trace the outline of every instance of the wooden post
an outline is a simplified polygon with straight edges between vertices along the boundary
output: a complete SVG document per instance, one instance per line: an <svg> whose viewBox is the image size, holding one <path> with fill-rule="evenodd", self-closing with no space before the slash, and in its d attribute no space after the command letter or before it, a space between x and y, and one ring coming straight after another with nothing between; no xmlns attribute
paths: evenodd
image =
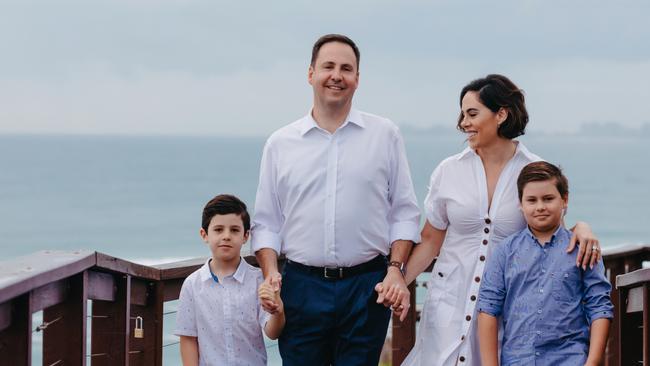
<svg viewBox="0 0 650 366"><path fill-rule="evenodd" d="M401 365L401 364L415 344L416 310L416 294L415 281L408 286L410 293L410 300L411 306L407 315L403 322L400 322L399 317L393 315L392 322L392 365Z"/></svg>
<svg viewBox="0 0 650 366"><path fill-rule="evenodd" d="M49 365L61 362L65 365L82 366L86 365L86 341L87 307L87 288L88 276L86 271L72 277L67 283L65 301L44 309L43 314L44 325L50 323L43 331L43 365Z"/></svg>
<svg viewBox="0 0 650 366"><path fill-rule="evenodd" d="M31 365L32 341L32 315L30 310L31 306L31 293L27 293L14 299L9 306L9 321L3 323L8 323L8 327L0 331L0 362L0 366Z"/></svg>
<svg viewBox="0 0 650 366"><path fill-rule="evenodd" d="M642 311L643 341L643 366L650 366L650 324L649 326L650 317L648 305L649 303L649 283L645 282L643 285L643 307Z"/></svg>
<svg viewBox="0 0 650 366"><path fill-rule="evenodd" d="M115 301L93 300L92 307L92 317L91 362L93 366L115 366L120 365L125 366L129 366L129 360L130 319L131 275L116 275L115 280Z"/></svg>

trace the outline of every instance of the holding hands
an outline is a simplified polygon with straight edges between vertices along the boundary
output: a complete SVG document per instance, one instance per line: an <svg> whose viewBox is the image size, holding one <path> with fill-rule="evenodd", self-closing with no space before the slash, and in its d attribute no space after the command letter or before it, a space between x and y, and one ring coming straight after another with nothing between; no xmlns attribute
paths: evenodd
<svg viewBox="0 0 650 366"><path fill-rule="evenodd" d="M405 319L410 307L410 292L405 283L403 275L398 268L390 266L388 270L387 274L383 281L375 286L375 290L378 294L377 303L382 303L387 307L391 307L395 315L399 316L401 322Z"/></svg>
<svg viewBox="0 0 650 366"><path fill-rule="evenodd" d="M270 273L260 285L258 291L258 296L264 310L271 314L283 313L283 304L280 296L280 292L282 277L280 273L274 272L275 273Z"/></svg>

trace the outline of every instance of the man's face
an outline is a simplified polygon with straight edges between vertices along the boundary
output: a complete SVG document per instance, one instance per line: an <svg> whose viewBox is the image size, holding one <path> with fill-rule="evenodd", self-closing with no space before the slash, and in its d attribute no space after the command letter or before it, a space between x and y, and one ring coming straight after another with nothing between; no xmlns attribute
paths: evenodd
<svg viewBox="0 0 650 366"><path fill-rule="evenodd" d="M535 181L527 183L524 187L522 196L521 207L526 220L531 229L543 233L547 233L555 229L561 222L564 210L567 206L568 197L563 198L557 189L555 179L543 181Z"/></svg>
<svg viewBox="0 0 650 366"><path fill-rule="evenodd" d="M202 227L200 233L202 238L210 248L213 258L226 262L234 260L239 258L241 248L248 238L248 233L244 230L243 223L241 216L234 214L227 214L225 215L215 215L211 220L207 232Z"/></svg>
<svg viewBox="0 0 650 366"><path fill-rule="evenodd" d="M343 107L350 105L359 80L356 57L353 50L349 45L338 42L330 42L323 45L320 49L314 64L309 67L308 80L312 86L314 91L315 102L324 106L335 107Z"/></svg>

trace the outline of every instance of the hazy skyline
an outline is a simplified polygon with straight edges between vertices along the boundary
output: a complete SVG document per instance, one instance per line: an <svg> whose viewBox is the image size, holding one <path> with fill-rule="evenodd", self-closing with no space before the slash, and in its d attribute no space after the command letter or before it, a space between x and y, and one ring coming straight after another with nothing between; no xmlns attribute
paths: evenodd
<svg viewBox="0 0 650 366"><path fill-rule="evenodd" d="M360 86L354 99L357 108L389 117L398 123L419 126L456 124L459 89L470 80L493 72L506 74L526 91L532 129L548 131L575 131L583 124L616 122L634 129L650 121L642 106L650 99L650 24L650 3L643 1L610 2L594 1L507 1L488 3L464 1L354 1L307 2L303 1L262 2L118 0L106 1L62 1L56 2L38 1L0 2L0 133L36 133L265 135L307 113L312 96L306 77L312 43L323 33L344 33L356 41L361 51Z"/></svg>

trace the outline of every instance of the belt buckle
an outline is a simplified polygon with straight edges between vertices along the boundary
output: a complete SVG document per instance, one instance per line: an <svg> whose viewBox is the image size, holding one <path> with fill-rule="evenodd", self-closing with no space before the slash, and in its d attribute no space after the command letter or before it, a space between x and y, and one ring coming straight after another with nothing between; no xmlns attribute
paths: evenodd
<svg viewBox="0 0 650 366"><path fill-rule="evenodd" d="M338 279L343 278L343 267L324 267L324 278L329 279ZM334 272L333 273L333 274L330 273ZM337 272L338 269L338 274Z"/></svg>

